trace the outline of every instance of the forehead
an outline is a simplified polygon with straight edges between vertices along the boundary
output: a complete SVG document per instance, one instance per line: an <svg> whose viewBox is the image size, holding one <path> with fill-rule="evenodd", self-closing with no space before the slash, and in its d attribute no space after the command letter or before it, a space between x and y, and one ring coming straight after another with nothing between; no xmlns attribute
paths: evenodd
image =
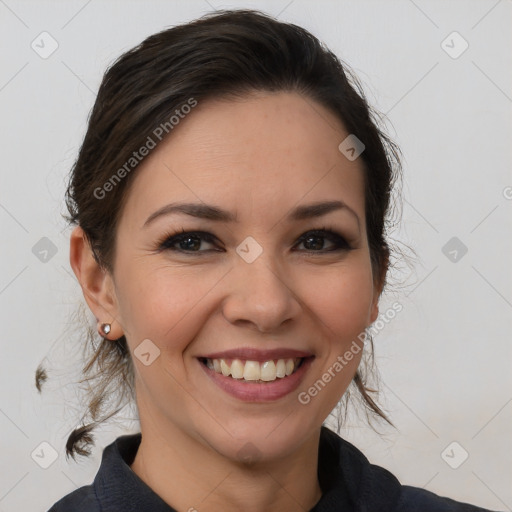
<svg viewBox="0 0 512 512"><path fill-rule="evenodd" d="M296 93L258 93L238 100L208 100L200 103L173 128L172 132L138 167L127 198L125 214L140 227L140 218L148 215L157 208L175 200L203 201L223 206L239 213L239 219L249 214L275 223L277 216L301 202L311 202L319 200L342 200L364 217L364 179L361 159L350 161L338 149L339 144L349 135L340 120L323 106Z"/></svg>

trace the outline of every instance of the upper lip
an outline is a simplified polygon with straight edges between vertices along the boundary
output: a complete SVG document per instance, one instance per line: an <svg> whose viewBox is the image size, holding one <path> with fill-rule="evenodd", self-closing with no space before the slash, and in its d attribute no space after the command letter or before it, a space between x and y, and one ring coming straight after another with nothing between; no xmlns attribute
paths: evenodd
<svg viewBox="0 0 512 512"><path fill-rule="evenodd" d="M235 349L207 354L200 357L211 359L238 359L262 362L277 359L284 359L305 358L313 356L312 352L287 348L280 348L264 350L253 348L239 348Z"/></svg>

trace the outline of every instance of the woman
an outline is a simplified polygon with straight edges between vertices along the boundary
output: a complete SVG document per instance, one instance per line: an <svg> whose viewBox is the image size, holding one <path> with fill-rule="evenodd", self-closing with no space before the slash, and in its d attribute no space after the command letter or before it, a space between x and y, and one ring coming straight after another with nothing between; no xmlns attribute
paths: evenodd
<svg viewBox="0 0 512 512"><path fill-rule="evenodd" d="M358 449L321 425L353 382L370 410L388 420L367 389L358 367L368 349L365 330L377 319L379 299L386 281L389 257L385 228L392 190L400 168L397 147L379 130L356 80L349 81L339 60L306 31L253 11L226 11L153 35L123 56L105 73L68 189L67 203L74 228L70 243L70 261L103 340L85 371L97 362L105 382L134 391L142 433L120 437L103 451L103 461L93 484L78 489L55 504L50 511L316 511L477 511L482 509L401 484L389 471L370 463ZM94 422L74 431L67 442L68 454L88 452L82 446L90 443ZM106 394L98 394L88 407L94 421Z"/></svg>

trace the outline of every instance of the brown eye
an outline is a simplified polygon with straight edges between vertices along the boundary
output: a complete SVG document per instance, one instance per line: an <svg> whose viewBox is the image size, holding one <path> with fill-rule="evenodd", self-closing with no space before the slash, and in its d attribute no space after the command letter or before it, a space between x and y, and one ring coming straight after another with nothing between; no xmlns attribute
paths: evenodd
<svg viewBox="0 0 512 512"><path fill-rule="evenodd" d="M310 231L301 236L299 240L299 244L304 244L306 252L331 252L341 250L351 250L350 246L344 237L334 231L326 229L319 230ZM329 240L334 247L329 249L324 249L325 239Z"/></svg>
<svg viewBox="0 0 512 512"><path fill-rule="evenodd" d="M216 240L214 236L205 232L188 232L182 231L177 234L166 235L163 240L159 244L159 250L169 250L186 253L199 253L211 251L213 249L199 250L203 241L214 245L215 240Z"/></svg>

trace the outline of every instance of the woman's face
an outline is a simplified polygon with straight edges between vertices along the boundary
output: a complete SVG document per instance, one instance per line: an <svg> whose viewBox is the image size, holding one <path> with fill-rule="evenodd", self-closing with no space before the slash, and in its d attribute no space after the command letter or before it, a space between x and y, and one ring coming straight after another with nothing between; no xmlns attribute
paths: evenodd
<svg viewBox="0 0 512 512"><path fill-rule="evenodd" d="M374 286L365 222L363 170L361 160L349 161L337 147L349 135L334 115L318 104L295 93L269 93L248 96L245 100L200 102L173 130L171 137L151 152L136 172L118 228L113 278L115 309L111 311L126 335L135 366L137 398L142 429L147 427L164 437L177 429L227 457L240 459L250 442L258 457L274 458L291 452L318 428L346 390L363 355L358 337L377 316L378 291ZM165 206L186 203L196 205L194 210L153 215ZM304 361L295 374L283 377L291 363L298 356ZM345 207L307 209L311 204L341 202ZM195 233L180 239L167 236L182 231ZM218 374L228 367L240 378ZM338 233L331 236L323 228Z"/></svg>

